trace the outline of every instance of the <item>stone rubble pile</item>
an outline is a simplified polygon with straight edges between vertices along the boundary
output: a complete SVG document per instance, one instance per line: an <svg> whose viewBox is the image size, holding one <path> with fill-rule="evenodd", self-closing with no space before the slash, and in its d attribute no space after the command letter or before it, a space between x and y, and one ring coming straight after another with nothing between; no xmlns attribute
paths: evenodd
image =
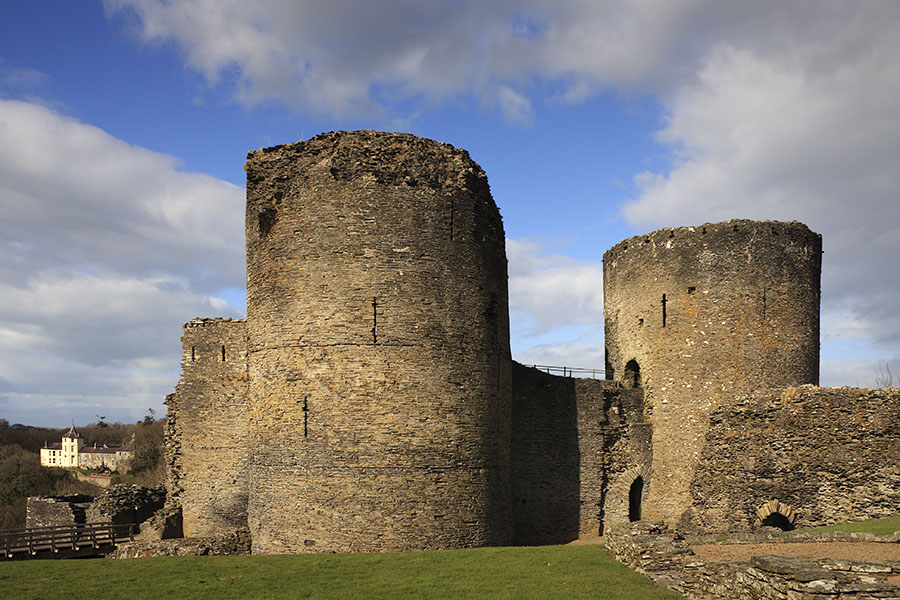
<svg viewBox="0 0 900 600"><path fill-rule="evenodd" d="M148 488L136 485L115 485L96 497L86 512L87 522L91 523L100 522L111 522L117 524L134 523L139 524L150 518L155 513L162 508L165 502L166 492L164 487Z"/></svg>
<svg viewBox="0 0 900 600"><path fill-rule="evenodd" d="M119 544L115 551L106 557L113 559L142 558L168 556L202 556L245 555L250 554L250 536L248 530L242 530L218 536L156 540L143 540Z"/></svg>
<svg viewBox="0 0 900 600"><path fill-rule="evenodd" d="M776 556L756 556L747 561L706 562L691 550L692 542L680 534L671 532L661 523L637 521L631 529L608 533L606 537L606 547L616 560L647 576L658 584L678 592L694 600L718 600L724 598L739 598L749 600L900 600L900 586L888 581L889 577L900 574L900 563L873 563L845 560L791 558ZM872 541L876 537L869 534L798 534L789 536L764 533L751 540L749 533L742 536L744 542L789 541Z"/></svg>

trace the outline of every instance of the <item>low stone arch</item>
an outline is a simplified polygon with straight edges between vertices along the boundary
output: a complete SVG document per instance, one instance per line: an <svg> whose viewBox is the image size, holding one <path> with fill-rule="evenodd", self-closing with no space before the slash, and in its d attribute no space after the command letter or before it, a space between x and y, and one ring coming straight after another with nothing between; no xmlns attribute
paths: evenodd
<svg viewBox="0 0 900 600"><path fill-rule="evenodd" d="M631 511L633 499L631 495L635 481L642 480L640 505L645 506L649 490L652 483L651 473L649 465L631 467L612 479L608 488L604 503L604 509L603 530L621 530L629 527L632 515Z"/></svg>
<svg viewBox="0 0 900 600"><path fill-rule="evenodd" d="M795 528L799 517L794 508L773 498L756 509L753 523L753 527L756 528L766 525L773 526L786 530L791 530Z"/></svg>

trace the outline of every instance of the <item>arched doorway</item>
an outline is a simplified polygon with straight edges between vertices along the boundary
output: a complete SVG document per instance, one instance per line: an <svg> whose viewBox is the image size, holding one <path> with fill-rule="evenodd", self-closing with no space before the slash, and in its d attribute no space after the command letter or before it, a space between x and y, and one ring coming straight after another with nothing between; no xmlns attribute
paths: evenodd
<svg viewBox="0 0 900 600"><path fill-rule="evenodd" d="M625 365L623 381L626 387L631 388L637 388L642 387L640 368L636 360L632 359Z"/></svg>
<svg viewBox="0 0 900 600"><path fill-rule="evenodd" d="M793 530L797 526L798 516L795 510L791 506L774 499L766 502L755 511L755 518L753 522L754 527L766 526L775 527L785 531Z"/></svg>
<svg viewBox="0 0 900 600"><path fill-rule="evenodd" d="M644 482L642 476L638 476L631 485L629 492L629 521L633 522L641 520L641 505Z"/></svg>
<svg viewBox="0 0 900 600"><path fill-rule="evenodd" d="M761 521L761 526L775 527L784 531L789 531L794 529L794 526L788 518L780 513L774 511Z"/></svg>

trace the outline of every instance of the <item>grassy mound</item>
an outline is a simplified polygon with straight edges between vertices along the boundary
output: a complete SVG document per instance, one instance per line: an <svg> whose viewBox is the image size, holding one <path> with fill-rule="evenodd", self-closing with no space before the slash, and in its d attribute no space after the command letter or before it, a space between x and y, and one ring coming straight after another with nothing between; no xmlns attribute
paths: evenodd
<svg viewBox="0 0 900 600"><path fill-rule="evenodd" d="M817 531L830 532L834 531L851 532L865 532L872 533L876 535L889 535L900 530L900 516L894 516L880 519L852 522L809 529L808 531Z"/></svg>
<svg viewBox="0 0 900 600"><path fill-rule="evenodd" d="M546 546L493 548L431 552L224 557L183 557L125 560L41 560L0 563L0 589L5 597L20 599L42 599L103 598L109 600L188 598L196 599L266 598L369 599L389 598L444 599L450 598L533 599L549 598L646 600L682 598L615 562L601 546Z"/></svg>

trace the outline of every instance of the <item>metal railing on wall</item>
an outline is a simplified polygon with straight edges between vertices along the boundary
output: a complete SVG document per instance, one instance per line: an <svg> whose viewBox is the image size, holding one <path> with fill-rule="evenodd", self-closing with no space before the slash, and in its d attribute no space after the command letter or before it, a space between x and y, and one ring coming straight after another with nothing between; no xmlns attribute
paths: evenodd
<svg viewBox="0 0 900 600"><path fill-rule="evenodd" d="M599 379L605 379L605 370L598 369L561 366L539 365L535 364L530 366L549 374L560 375L564 377L577 377Z"/></svg>

